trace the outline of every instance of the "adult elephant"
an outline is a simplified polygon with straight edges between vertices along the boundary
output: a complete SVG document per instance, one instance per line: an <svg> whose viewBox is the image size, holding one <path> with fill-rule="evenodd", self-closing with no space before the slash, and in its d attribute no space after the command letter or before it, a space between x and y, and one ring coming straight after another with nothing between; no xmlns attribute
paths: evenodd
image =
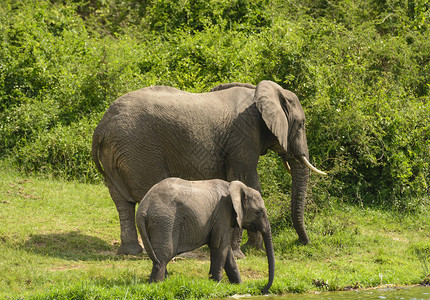
<svg viewBox="0 0 430 300"><path fill-rule="evenodd" d="M262 81L256 86L238 83L223 84L214 88L208 93L189 93L174 88L161 86L143 88L125 95L113 102L94 131L92 149L92 155L97 168L103 175L119 214L121 230L121 245L117 254L137 254L143 250L138 242L135 220L135 205L140 202L151 187L163 179L169 177L178 177L190 180L212 179L217 178L229 181L238 180L255 189L261 190L257 170L258 158L270 149L278 153L292 176L292 196L291 205L293 224L303 245L309 241L304 224L304 211L309 172L309 168L319 173L323 173L309 163L305 127L305 116L299 100L295 94L270 81ZM258 247L262 247L262 238L258 235L249 234L248 244ZM235 255L241 257L240 240L241 234L237 233L232 245Z"/></svg>

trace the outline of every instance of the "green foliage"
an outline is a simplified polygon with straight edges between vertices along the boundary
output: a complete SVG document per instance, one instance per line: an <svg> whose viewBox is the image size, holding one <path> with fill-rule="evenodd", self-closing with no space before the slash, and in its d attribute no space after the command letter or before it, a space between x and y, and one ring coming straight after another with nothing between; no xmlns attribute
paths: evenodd
<svg viewBox="0 0 430 300"><path fill-rule="evenodd" d="M409 251L417 257L421 264L422 269L425 277L427 277L427 281L430 274L429 264L430 254L430 244L426 242L418 242L420 243L413 244L409 247Z"/></svg>
<svg viewBox="0 0 430 300"><path fill-rule="evenodd" d="M156 31L169 32L173 29L180 28L186 28L195 31L200 31L207 27L215 25L226 26L230 28L238 28L246 30L254 30L270 24L270 16L267 9L269 2L268 0L249 1L248 0L222 1L214 0L208 1L200 0L194 1L172 0L157 0L151 2L147 7L148 21L150 29Z"/></svg>
<svg viewBox="0 0 430 300"><path fill-rule="evenodd" d="M264 79L270 79L295 92L300 98L307 117L307 130L311 159L318 167L329 171L329 177L312 176L309 194L310 212L332 206L332 197L362 205L379 205L404 211L419 211L429 206L430 165L430 108L429 104L430 82L430 4L428 0L352 1L282 1L274 0L200 1L159 0L147 1L119 0L65 1L5 0L0 5L0 155L7 157L23 170L88 181L99 181L100 177L91 163L90 150L91 132L110 103L122 94L149 85L163 84L194 92L203 92L220 83L238 81L255 84ZM271 221L280 229L290 222L288 213L290 182L279 160L272 153L260 159L259 170L263 193L270 208Z"/></svg>
<svg viewBox="0 0 430 300"><path fill-rule="evenodd" d="M74 123L67 127L60 124L49 130L38 134L31 143L26 144L17 151L14 152L14 157L23 170L27 172L40 172L48 175L85 181L96 181L98 176L91 158L91 145L93 129L95 126L94 122L89 122L84 118L78 122ZM55 167L60 165L61 168Z"/></svg>
<svg viewBox="0 0 430 300"><path fill-rule="evenodd" d="M428 80L421 77L422 68L421 62L416 60L413 49L405 40L394 37L387 39L368 29L367 40L358 40L345 36L339 37L337 50L344 48L344 52L320 56L315 65L316 73L315 102L308 108L312 116L308 137L311 144L320 145L312 154L321 159L324 155L330 160L329 169L336 170L334 175L343 184L336 184L340 194L348 196L362 202L394 205L398 208L414 209L399 203L399 199L422 197L428 194L429 176L429 121L428 88L422 89L423 84L428 86ZM319 71L321 65L328 69Z"/></svg>

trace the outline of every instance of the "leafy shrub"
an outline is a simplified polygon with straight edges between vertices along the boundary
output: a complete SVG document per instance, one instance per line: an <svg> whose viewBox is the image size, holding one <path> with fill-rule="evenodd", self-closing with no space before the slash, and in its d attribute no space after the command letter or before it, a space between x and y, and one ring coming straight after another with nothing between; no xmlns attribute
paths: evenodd
<svg viewBox="0 0 430 300"><path fill-rule="evenodd" d="M203 92L220 83L235 81L257 83L264 79L270 79L295 92L300 98L307 117L307 132L311 159L318 167L329 171L329 177L311 176L309 199L311 211L330 205L333 197L363 205L379 205L412 212L429 203L430 109L428 104L430 88L430 34L428 30L429 4L426 0L400 1L286 1L270 0L248 1L131 1L108 0L104 1L18 1L5 0L0 6L0 155L11 157L24 170L92 181L100 180L90 158L91 132L108 106L121 94L149 85L165 84L193 92ZM263 195L268 201L272 221L279 229L289 222L287 210L291 183L276 155L271 153L260 159L259 169Z"/></svg>
<svg viewBox="0 0 430 300"><path fill-rule="evenodd" d="M266 0L250 1L246 0L224 1L210 1L198 0L194 1L166 0L155 0L147 6L148 23L151 30L169 32L182 28L188 28L192 30L200 31L213 25L219 25L231 28L239 25L243 28L247 30L269 25L271 19L266 8L270 2Z"/></svg>
<svg viewBox="0 0 430 300"><path fill-rule="evenodd" d="M74 123L68 128L60 124L46 132L41 131L32 142L27 142L25 145L14 151L14 156L20 168L27 172L37 172L52 176L92 182L99 181L100 179L91 158L91 144L93 129L96 124L92 121L83 119L78 122Z"/></svg>

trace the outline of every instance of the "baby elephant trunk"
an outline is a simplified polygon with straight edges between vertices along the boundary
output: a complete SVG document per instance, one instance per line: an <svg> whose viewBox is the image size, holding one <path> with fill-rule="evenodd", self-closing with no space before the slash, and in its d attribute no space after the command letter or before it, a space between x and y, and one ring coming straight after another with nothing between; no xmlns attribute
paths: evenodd
<svg viewBox="0 0 430 300"><path fill-rule="evenodd" d="M275 262L273 245L272 241L272 237L270 228L270 224L267 230L265 230L262 234L265 247L268 261L269 279L267 284L263 290L262 289L262 294L267 294L272 284L274 279L275 267Z"/></svg>

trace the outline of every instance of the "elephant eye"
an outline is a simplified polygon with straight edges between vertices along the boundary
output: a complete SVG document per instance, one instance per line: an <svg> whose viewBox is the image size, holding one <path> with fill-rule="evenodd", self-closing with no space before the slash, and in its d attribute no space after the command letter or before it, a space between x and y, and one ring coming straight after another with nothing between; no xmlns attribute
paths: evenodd
<svg viewBox="0 0 430 300"><path fill-rule="evenodd" d="M303 129L305 126L305 121L303 121L299 123L299 130Z"/></svg>

